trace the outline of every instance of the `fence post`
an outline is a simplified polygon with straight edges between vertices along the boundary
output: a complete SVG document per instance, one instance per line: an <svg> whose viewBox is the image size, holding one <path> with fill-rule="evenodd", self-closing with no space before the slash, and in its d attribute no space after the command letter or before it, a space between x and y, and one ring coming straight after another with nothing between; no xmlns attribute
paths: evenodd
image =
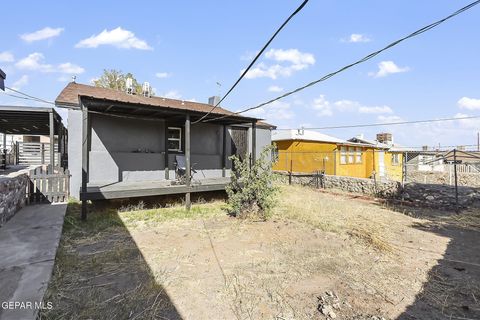
<svg viewBox="0 0 480 320"><path fill-rule="evenodd" d="M288 177L289 185L293 184L292 183L292 173L293 172L289 171L289 179Z"/></svg>
<svg viewBox="0 0 480 320"><path fill-rule="evenodd" d="M455 190L455 195L456 211L460 210L459 209L458 198L458 185L457 168L456 150L456 147L453 151L454 161L454 172Z"/></svg>

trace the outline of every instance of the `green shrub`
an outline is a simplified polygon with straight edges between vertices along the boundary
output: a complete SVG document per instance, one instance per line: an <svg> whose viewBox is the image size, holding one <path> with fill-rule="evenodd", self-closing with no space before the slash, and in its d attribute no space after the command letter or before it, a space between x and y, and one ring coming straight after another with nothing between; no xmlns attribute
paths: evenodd
<svg viewBox="0 0 480 320"><path fill-rule="evenodd" d="M275 196L278 190L274 182L274 176L271 169L271 161L269 156L273 147L267 146L261 153L259 158L251 165L248 156L243 161L236 156L230 156L235 170L232 171L231 182L227 185L226 189L228 196L228 202L231 214L242 219L248 218L266 220L267 217L275 203Z"/></svg>

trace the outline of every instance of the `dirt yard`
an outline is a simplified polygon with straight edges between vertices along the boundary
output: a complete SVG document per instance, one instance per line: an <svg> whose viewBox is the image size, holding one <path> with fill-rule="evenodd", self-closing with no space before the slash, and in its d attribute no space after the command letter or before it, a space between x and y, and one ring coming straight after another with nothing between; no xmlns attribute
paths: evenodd
<svg viewBox="0 0 480 320"><path fill-rule="evenodd" d="M118 211L104 210L91 213L86 224L78 219L78 204L71 204L68 211L53 278L45 300L53 302L54 308L41 314L42 319L356 319L480 319L480 213L478 209L459 214L406 208L390 208L371 199L354 199L347 195L333 195L302 187L286 186L281 189L278 207L267 222L240 221L227 215L222 201L196 204L189 213L178 206L140 211L141 206Z"/></svg>

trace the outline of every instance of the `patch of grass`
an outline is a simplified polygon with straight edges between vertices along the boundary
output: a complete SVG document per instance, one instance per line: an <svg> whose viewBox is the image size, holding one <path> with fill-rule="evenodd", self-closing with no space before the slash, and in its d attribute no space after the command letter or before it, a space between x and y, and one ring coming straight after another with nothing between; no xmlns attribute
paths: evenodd
<svg viewBox="0 0 480 320"><path fill-rule="evenodd" d="M189 211L185 209L185 206L179 205L165 208L161 208L127 211L118 212L118 215L127 226L135 226L139 224L152 225L161 222L177 219L185 219L206 218L223 215L226 215L226 208L227 206L224 202L218 201L199 204L193 204Z"/></svg>
<svg viewBox="0 0 480 320"><path fill-rule="evenodd" d="M274 217L280 219L293 219L310 225L324 231L342 234L347 234L380 251L391 251L392 247L389 243L388 239L389 235L388 227L389 223L389 215L395 214L382 208L338 196L334 196L320 193L310 188L296 185L288 186L284 185L280 187L281 192L278 205L274 208Z"/></svg>

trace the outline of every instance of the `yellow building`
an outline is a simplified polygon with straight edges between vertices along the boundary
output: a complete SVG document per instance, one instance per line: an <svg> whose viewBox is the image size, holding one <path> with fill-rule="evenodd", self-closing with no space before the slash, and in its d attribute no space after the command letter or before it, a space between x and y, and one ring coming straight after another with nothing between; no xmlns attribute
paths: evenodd
<svg viewBox="0 0 480 320"><path fill-rule="evenodd" d="M273 166L273 170L298 173L310 173L322 171L329 175L348 176L362 178L371 178L388 179L400 181L402 177L402 167L403 161L402 152L390 151L391 148L384 144L374 144L367 142L344 140L313 131L299 130L280 130L272 132L272 140L276 146L276 161Z"/></svg>

